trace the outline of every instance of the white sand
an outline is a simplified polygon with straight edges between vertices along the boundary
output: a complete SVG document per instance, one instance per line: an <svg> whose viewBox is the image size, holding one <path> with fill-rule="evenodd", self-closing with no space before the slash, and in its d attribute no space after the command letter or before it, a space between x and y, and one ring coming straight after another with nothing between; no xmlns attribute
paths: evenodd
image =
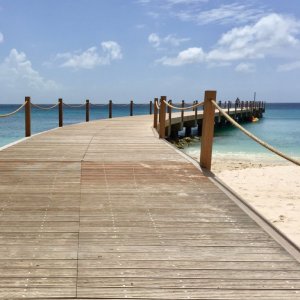
<svg viewBox="0 0 300 300"><path fill-rule="evenodd" d="M251 158L245 160L241 159L233 159L218 157L214 162L212 170L219 178L229 186L238 194L279 229L300 247L300 167L284 161L271 159L263 160Z"/></svg>

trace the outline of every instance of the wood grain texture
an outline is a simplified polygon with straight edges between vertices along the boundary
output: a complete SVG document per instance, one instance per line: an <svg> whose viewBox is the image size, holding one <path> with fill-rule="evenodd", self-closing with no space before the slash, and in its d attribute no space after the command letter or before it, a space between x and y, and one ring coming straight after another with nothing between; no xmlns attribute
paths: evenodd
<svg viewBox="0 0 300 300"><path fill-rule="evenodd" d="M33 137L0 152L0 299L9 299L153 299L300 299L300 264L239 208L217 187L187 160L155 135L151 127L153 121L151 116L134 116L125 118L116 118L67 126Z"/></svg>

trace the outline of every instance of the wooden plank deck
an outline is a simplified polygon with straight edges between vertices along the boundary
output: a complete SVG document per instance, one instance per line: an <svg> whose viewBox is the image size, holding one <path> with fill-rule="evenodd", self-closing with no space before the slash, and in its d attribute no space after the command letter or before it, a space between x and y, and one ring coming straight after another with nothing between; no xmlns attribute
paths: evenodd
<svg viewBox="0 0 300 300"><path fill-rule="evenodd" d="M163 141L157 139L151 128L152 120L150 115L97 121L69 126L35 136L0 152L0 298L5 299L67 299L277 299L300 299L300 264L190 162Z"/></svg>

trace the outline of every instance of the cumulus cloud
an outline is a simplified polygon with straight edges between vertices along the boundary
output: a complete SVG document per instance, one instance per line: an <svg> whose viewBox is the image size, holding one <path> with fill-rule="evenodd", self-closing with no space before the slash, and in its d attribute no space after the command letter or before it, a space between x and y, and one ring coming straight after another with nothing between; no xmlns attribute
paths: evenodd
<svg viewBox="0 0 300 300"><path fill-rule="evenodd" d="M207 58L209 60L231 61L233 60L262 58L269 54L279 55L286 51L289 47L295 46L300 43L296 36L299 32L300 27L300 23L291 17L287 17L277 14L270 14L270 15L263 17L254 24L241 27L237 27L224 34L218 42L216 48L208 53Z"/></svg>
<svg viewBox="0 0 300 300"><path fill-rule="evenodd" d="M31 61L27 59L25 52L19 52L15 49L12 49L9 54L0 65L0 80L6 84L11 87L15 87L19 84L23 86L24 84L30 88L39 89L46 89L48 90L57 89L58 85L53 81L44 79L39 73L39 72L33 69Z"/></svg>
<svg viewBox="0 0 300 300"><path fill-rule="evenodd" d="M56 55L56 60L65 60L61 64L62 68L63 67L78 69L92 69L100 65L106 65L110 64L113 60L119 60L123 57L120 45L114 41L106 41L101 43L102 52L100 52L97 47L92 47L80 53L77 52L73 53L69 52L65 53L60 53Z"/></svg>
<svg viewBox="0 0 300 300"><path fill-rule="evenodd" d="M180 52L176 57L172 58L168 57L164 57L156 61L159 63L170 66L179 66L187 64L194 64L198 63L203 62L205 58L205 54L201 48L195 48L189 48L185 50Z"/></svg>
<svg viewBox="0 0 300 300"><path fill-rule="evenodd" d="M148 40L151 45L155 47L161 46L160 45L161 41L159 36L155 33L151 33L148 37Z"/></svg>
<svg viewBox="0 0 300 300"><path fill-rule="evenodd" d="M289 50L297 48L300 44L297 36L300 31L300 22L291 17L281 15L272 13L259 19L258 21L251 25L236 27L222 35L214 48L208 52L204 52L201 47L190 48L179 53L177 57L164 57L158 61L165 65L179 66L186 64L203 62L203 61L214 64L218 63L231 62L241 60L250 60L261 59L268 56L284 57ZM191 53L199 59L184 59L181 54L186 52Z"/></svg>
<svg viewBox="0 0 300 300"><path fill-rule="evenodd" d="M300 61L294 61L292 62L280 65L278 68L278 71L283 72L292 71L298 69L300 69Z"/></svg>
<svg viewBox="0 0 300 300"><path fill-rule="evenodd" d="M246 73L251 73L255 72L255 65L250 63L241 63L237 65L235 69L237 72Z"/></svg>
<svg viewBox="0 0 300 300"><path fill-rule="evenodd" d="M159 35L155 33L151 33L148 37L148 40L151 45L156 48L157 48L163 45L170 45L176 47L180 46L180 44L190 40L189 38L177 38L176 35L173 35L171 34L164 37L160 37Z"/></svg>

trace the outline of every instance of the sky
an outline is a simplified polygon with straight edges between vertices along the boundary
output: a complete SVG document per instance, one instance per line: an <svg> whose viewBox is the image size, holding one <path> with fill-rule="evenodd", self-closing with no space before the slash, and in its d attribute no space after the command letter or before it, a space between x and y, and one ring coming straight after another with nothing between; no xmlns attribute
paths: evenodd
<svg viewBox="0 0 300 300"><path fill-rule="evenodd" d="M218 100L233 100L237 97L243 100L252 100L255 91L258 100L273 102L300 102L300 0L251 0L245 1L189 0L0 0L0 103L22 103L25 96L31 96L34 103L55 103L59 97L70 103L80 103L88 99L95 103L106 103L110 98L115 103L127 103L132 99L138 103L145 103L154 98L164 95L176 102L182 100L202 100L205 90L216 90Z"/></svg>

